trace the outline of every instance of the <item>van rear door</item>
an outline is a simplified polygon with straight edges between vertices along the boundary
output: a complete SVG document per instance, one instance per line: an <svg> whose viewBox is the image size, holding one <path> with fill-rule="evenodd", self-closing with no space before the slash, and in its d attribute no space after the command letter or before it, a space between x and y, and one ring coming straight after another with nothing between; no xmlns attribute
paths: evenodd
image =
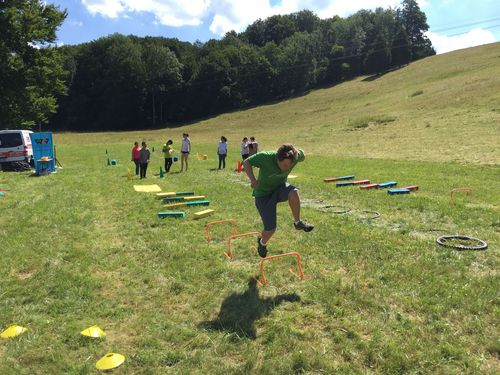
<svg viewBox="0 0 500 375"><path fill-rule="evenodd" d="M25 160L25 152L23 140L22 136L22 132L18 131L14 132L0 132L0 162L5 162L20 161Z"/></svg>

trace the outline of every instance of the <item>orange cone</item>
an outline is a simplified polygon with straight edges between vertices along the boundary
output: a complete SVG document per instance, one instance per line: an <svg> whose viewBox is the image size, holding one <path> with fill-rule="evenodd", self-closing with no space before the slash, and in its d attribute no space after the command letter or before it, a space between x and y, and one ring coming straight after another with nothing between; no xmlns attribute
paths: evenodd
<svg viewBox="0 0 500 375"><path fill-rule="evenodd" d="M240 161L238 161L238 168L237 166L238 173L241 173L242 171L242 165Z"/></svg>

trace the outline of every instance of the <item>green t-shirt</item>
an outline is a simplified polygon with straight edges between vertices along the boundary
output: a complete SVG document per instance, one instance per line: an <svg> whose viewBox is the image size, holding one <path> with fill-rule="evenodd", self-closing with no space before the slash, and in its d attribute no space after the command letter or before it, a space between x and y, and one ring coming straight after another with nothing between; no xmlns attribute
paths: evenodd
<svg viewBox="0 0 500 375"><path fill-rule="evenodd" d="M259 172L257 180L259 181L259 186L253 190L253 196L258 197L262 197L270 194L277 188L285 183L289 174L296 164L304 160L304 153L302 149L298 149L298 160L293 164L291 169L286 171L281 170L278 165L277 152L274 151L262 152L255 154L246 159L252 167L259 167Z"/></svg>

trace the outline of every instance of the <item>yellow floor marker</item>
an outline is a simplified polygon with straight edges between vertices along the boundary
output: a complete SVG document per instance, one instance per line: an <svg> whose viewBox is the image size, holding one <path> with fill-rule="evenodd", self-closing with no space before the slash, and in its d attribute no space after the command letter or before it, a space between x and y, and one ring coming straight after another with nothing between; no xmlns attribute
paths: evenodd
<svg viewBox="0 0 500 375"><path fill-rule="evenodd" d="M104 331L99 327L96 325L89 327L88 328L81 331L80 333L85 336L97 338L101 337L105 337L106 335L105 331Z"/></svg>
<svg viewBox="0 0 500 375"><path fill-rule="evenodd" d="M140 192L161 192L161 188L157 185L156 184L152 185L134 185L134 187L135 191Z"/></svg>
<svg viewBox="0 0 500 375"><path fill-rule="evenodd" d="M213 214L216 211L212 209L208 209L206 210L205 210L194 213L194 219L198 219L201 218L206 217Z"/></svg>
<svg viewBox="0 0 500 375"><path fill-rule="evenodd" d="M121 365L125 361L125 357L121 354L115 353L110 352L97 361L96 366L97 370L107 370L115 368Z"/></svg>
<svg viewBox="0 0 500 375"><path fill-rule="evenodd" d="M1 333L0 332L0 337L3 338L10 338L15 337L27 331L27 328L20 326L16 324L14 324L10 326L5 330Z"/></svg>

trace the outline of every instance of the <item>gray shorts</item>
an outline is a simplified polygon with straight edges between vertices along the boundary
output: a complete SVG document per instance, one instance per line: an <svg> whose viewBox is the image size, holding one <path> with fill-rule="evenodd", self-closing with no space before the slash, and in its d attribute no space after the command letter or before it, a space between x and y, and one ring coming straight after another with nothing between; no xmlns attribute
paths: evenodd
<svg viewBox="0 0 500 375"><path fill-rule="evenodd" d="M287 201L289 193L298 189L295 186L287 184L284 184L279 187L271 194L263 197L255 197L255 204L259 212L263 222L265 231L272 231L276 229L277 223L277 203Z"/></svg>

